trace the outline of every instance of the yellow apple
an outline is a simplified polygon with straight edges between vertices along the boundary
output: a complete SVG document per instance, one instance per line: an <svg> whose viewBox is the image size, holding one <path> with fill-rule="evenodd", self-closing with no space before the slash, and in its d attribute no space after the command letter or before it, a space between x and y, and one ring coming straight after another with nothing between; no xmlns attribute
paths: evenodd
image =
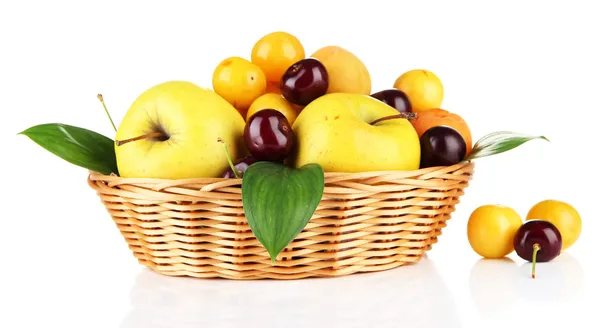
<svg viewBox="0 0 600 328"><path fill-rule="evenodd" d="M296 119L292 127L297 139L297 144L292 160L296 167L309 163L319 163L326 172L359 172L389 170L419 170L420 160L420 143L418 135L410 122L404 118L393 118L370 124L376 120L385 117L390 117L400 114L397 110L370 96L350 93L331 93L318 98L305 107Z"/></svg>
<svg viewBox="0 0 600 328"><path fill-rule="evenodd" d="M116 135L115 150L120 177L173 179L219 177L229 166L223 144L217 141L219 137L224 141L233 160L246 155L247 151L243 143L243 132L245 121L239 112L227 101L209 89L202 88L190 82L182 81L170 81L153 86L145 91L134 101L121 122Z"/></svg>

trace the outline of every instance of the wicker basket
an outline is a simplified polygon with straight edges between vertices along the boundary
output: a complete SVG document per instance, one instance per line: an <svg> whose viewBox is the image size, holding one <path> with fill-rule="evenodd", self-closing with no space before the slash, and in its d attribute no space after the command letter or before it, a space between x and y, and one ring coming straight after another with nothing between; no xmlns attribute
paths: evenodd
<svg viewBox="0 0 600 328"><path fill-rule="evenodd" d="M241 196L241 179L205 179L171 180L119 178L90 172L88 183L97 193L138 261L149 268L164 275L206 278L218 277L232 279L298 279L302 278L342 276L360 272L382 271L420 260L424 253L430 249L437 239L472 177L474 164L467 162L447 167L438 167L409 171L350 173L325 173L325 188L322 200L307 226L272 264L267 252L254 236L244 217Z"/></svg>

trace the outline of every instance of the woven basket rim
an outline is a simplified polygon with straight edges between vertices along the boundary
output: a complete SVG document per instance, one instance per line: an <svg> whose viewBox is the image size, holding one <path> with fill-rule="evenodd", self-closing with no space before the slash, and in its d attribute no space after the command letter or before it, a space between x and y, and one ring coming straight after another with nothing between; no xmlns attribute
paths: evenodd
<svg viewBox="0 0 600 328"><path fill-rule="evenodd" d="M404 178L408 179L418 177L421 179L427 179L429 174L438 174L443 171L450 173L461 169L474 166L474 162L470 161L461 162L448 166L437 166L412 170L386 170L376 171L354 172L325 172L324 175L326 179L341 177L345 179L361 179L377 177L388 176L395 178ZM169 183L184 183L188 184L201 183L213 183L226 180L229 181L241 181L241 178L223 178L219 177L213 178L197 178L175 179L153 178L140 178L122 177L115 175L106 175L95 171L89 170L89 175L92 180L100 180L130 184L142 183L146 184L171 182Z"/></svg>

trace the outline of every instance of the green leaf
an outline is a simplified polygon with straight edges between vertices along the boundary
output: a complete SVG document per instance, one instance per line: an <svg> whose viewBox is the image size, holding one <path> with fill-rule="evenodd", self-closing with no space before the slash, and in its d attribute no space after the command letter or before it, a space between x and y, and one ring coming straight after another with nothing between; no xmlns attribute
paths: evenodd
<svg viewBox="0 0 600 328"><path fill-rule="evenodd" d="M505 131L497 131L489 134L483 137L476 142L471 152L464 160L465 161L471 160L476 158L480 158L497 154L502 153L515 148L531 140L538 139L549 141L545 136L532 136L520 133Z"/></svg>
<svg viewBox="0 0 600 328"><path fill-rule="evenodd" d="M104 174L118 173L114 148L114 141L106 136L97 133L83 128L57 123L49 123L31 127L19 133L28 137L36 143L48 151L72 164L97 172Z"/></svg>
<svg viewBox="0 0 600 328"><path fill-rule="evenodd" d="M269 162L256 162L247 168L242 179L242 198L244 211L249 225L255 236L267 250L273 263L281 251L288 246L301 231L305 228L315 211L322 197L324 190L324 170L319 164L307 164L299 168L291 168L279 163Z"/></svg>

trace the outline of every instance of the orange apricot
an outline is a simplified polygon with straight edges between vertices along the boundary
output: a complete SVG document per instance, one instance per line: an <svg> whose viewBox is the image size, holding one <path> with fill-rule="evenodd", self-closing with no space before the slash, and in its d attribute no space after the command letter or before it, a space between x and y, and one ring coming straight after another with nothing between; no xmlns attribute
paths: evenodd
<svg viewBox="0 0 600 328"><path fill-rule="evenodd" d="M458 131L464 139L467 147L466 154L469 154L472 149L472 137L470 129L465 120L459 115L440 108L433 108L425 111L418 112L415 119L410 120L410 121L420 137L424 133L429 129L435 126L448 126Z"/></svg>
<svg viewBox="0 0 600 328"><path fill-rule="evenodd" d="M317 59L325 66L328 74L328 88L327 93L351 93L369 95L371 92L372 85L370 73L364 62L353 53L346 49L339 46L329 45L316 50L310 57Z"/></svg>

